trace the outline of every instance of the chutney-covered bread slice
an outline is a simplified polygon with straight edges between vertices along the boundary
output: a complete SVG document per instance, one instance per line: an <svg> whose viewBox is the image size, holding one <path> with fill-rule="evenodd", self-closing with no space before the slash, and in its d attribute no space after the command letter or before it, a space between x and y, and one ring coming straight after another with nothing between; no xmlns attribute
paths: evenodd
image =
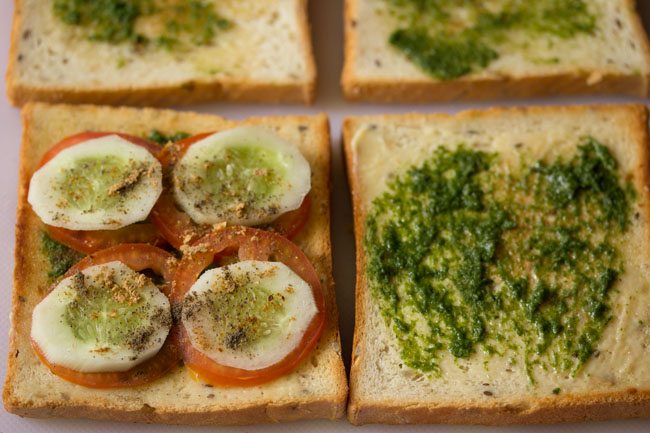
<svg viewBox="0 0 650 433"><path fill-rule="evenodd" d="M331 272L331 256L329 226L329 188L330 148L328 122L325 116L262 117L239 121L226 120L218 116L160 110L37 104L29 104L23 111L24 132L21 153L14 282L8 368L3 397L7 411L23 416L44 417L81 417L126 421L180 424L248 424L318 418L338 418L343 415L347 393L346 377L341 357L335 296ZM233 128L242 125L255 125L269 129L297 146L310 165L312 206L306 225L294 239L313 265L320 280L325 300L326 326L316 348L294 371L269 383L250 387L230 387L208 386L192 377L183 365L150 384L133 388L98 390L72 384L54 375L40 362L30 344L32 311L45 295L52 282L52 275L60 274L81 257L43 237L44 226L27 202L27 190L30 179L44 153L63 138L83 131L118 131L137 136L176 136Z"/></svg>
<svg viewBox="0 0 650 433"><path fill-rule="evenodd" d="M650 301L650 202L647 108L640 105L588 106L497 109L456 114L418 114L350 117L344 125L345 150L354 206L357 259L356 317L348 414L351 423L468 423L485 424L546 423L650 416L650 313L647 306Z"/></svg>
<svg viewBox="0 0 650 433"><path fill-rule="evenodd" d="M345 64L342 79L344 94L349 100L392 102L413 102L467 100L578 94L620 94L644 96L648 94L648 79L650 72L650 48L633 0L564 0L514 1L425 2L412 0L345 0Z"/></svg>
<svg viewBox="0 0 650 433"><path fill-rule="evenodd" d="M262 102L313 102L316 77L307 13L307 0L229 0L225 1L133 0L124 1L18 0L15 4L12 39L7 76L7 94L12 104L20 106L29 101L123 105L174 105L218 100Z"/></svg>

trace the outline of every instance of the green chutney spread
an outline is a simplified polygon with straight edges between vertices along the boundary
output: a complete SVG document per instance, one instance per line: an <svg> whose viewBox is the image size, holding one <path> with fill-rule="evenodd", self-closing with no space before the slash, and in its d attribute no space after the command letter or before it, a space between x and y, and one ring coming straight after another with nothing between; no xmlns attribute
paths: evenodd
<svg viewBox="0 0 650 433"><path fill-rule="evenodd" d="M488 356L507 356L523 366L533 382L535 365L575 375L593 354L604 330L612 317L610 296L625 266L619 252L622 239L630 223L632 205L636 195L632 183L623 181L615 160L606 147L591 137L585 137L573 157L551 161L523 161L516 173L498 168L498 154L474 150L461 145L453 150L442 146L425 162L390 180L386 191L374 200L368 211L364 239L369 287L386 321L395 334L403 361L409 367L436 375L441 375L440 358L449 354L457 359L468 358L480 350Z"/></svg>
<svg viewBox="0 0 650 433"><path fill-rule="evenodd" d="M52 6L54 14L62 23L81 28L89 40L113 44L132 43L141 49L145 47L158 47L170 50L182 49L195 45L210 45L218 32L229 28L231 23L215 11L214 1L198 0L181 1L177 0L53 0Z"/></svg>
<svg viewBox="0 0 650 433"><path fill-rule="evenodd" d="M443 80L451 80L484 69L500 56L500 51L509 44L509 32L524 32L532 38L547 37L559 46L562 42L582 34L593 34L597 27L597 17L586 0L498 0L487 2L480 0L382 0L388 3L388 12L399 20L400 26L391 33L389 43L425 72L435 78Z"/></svg>

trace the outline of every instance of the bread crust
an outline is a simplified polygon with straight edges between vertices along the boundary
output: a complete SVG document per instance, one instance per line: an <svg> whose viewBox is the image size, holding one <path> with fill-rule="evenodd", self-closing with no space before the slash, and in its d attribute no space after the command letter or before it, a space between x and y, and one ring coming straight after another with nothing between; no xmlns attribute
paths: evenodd
<svg viewBox="0 0 650 433"><path fill-rule="evenodd" d="M650 417L650 389L629 388L623 391L609 392L596 392L577 396L564 395L534 399L527 398L482 404L454 404L399 400L367 401L358 394L362 372L361 367L363 358L367 356L361 343L366 337L366 315L363 296L367 290L366 269L363 235L366 211L360 193L360 182L355 164L355 154L351 144L357 124L371 120L377 123L384 121L421 119L429 123L454 117L459 120L490 116L494 117L513 112L542 114L561 111L568 114L591 110L626 110L630 120L629 129L638 144L642 159L637 163L643 186L645 215L650 215L650 137L648 129L648 107L638 104L503 108L492 108L485 110L467 110L454 115L442 113L347 117L344 121L343 136L345 160L353 207L356 255L355 324L350 375L350 393L347 414L348 420L355 425L374 423L393 424L426 424L431 423L497 425L526 424L544 424L646 417Z"/></svg>
<svg viewBox="0 0 650 433"><path fill-rule="evenodd" d="M211 424L249 424L321 418L337 419L343 416L347 397L347 382L341 356L337 308L331 269L331 249L329 228L330 208L329 199L330 145L328 120L325 115L250 118L244 121L230 121L217 116L149 109L113 108L90 106L49 105L27 104L22 113L24 126L20 160L14 279L7 375L3 392L5 410L23 416L107 419L134 422L200 425ZM59 140L75 131L100 130L103 123L108 125L108 130L122 124L124 132L141 135L150 129L143 130L143 125L169 133L180 130L196 133L247 124L263 125L302 137L301 150L312 166L312 191L313 203L308 224L295 240L309 258L318 272L325 295L327 314L327 325L315 351L296 371L274 382L256 387L248 394L240 388L205 388L193 381L182 366L155 382L138 388L117 390L91 390L68 383L51 374L37 359L29 344L29 337L32 307L44 296L48 288L46 259L40 250L40 235L42 224L27 202L27 192L30 178L44 152ZM327 383L326 387L311 389L305 378L319 376ZM292 395L283 395L284 384L300 381L302 391L298 394L289 386ZM154 404L149 400L162 394L171 396ZM32 382L29 390L23 382L27 377ZM193 393L190 400L184 399L190 387ZM235 402L234 393L241 393ZM55 387L57 392L52 391L46 387Z"/></svg>
<svg viewBox="0 0 650 433"><path fill-rule="evenodd" d="M454 80L444 81L433 80L426 77L406 79L373 79L361 78L355 75L356 54L359 43L358 33L355 29L357 24L356 10L358 2L364 0L345 0L344 15L344 31L345 35L344 52L345 58L341 82L344 95L347 100L359 102L404 103L447 102L456 101L475 101L497 99L515 99L545 96L609 94L635 96L650 96L650 73L634 75L619 74L594 71L584 71L576 70L572 73L560 73L545 75L534 75L515 78L506 75L490 77L462 77ZM632 24L636 32L640 37L638 41L643 51L646 64L650 65L650 44L639 15L635 12L636 0L625 0L625 4L632 18Z"/></svg>
<svg viewBox="0 0 650 433"><path fill-rule="evenodd" d="M73 86L52 85L46 86L32 86L19 83L16 77L16 62L18 62L18 48L23 19L22 0L14 0L14 9L6 83L7 96L13 106L22 107L25 103L37 101L53 103L120 105L157 107L217 101L272 103L303 103L309 105L313 104L316 94L316 83L317 77L307 9L308 0L300 0L296 12L299 23L299 37L307 63L307 79L303 82L295 81L277 82L263 82L229 77L189 80L176 85L140 86L132 85L110 88L83 89Z"/></svg>

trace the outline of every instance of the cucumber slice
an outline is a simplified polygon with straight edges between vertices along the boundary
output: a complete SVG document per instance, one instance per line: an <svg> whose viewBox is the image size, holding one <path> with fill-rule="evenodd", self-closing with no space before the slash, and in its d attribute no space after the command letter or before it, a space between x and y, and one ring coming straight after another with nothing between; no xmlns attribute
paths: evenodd
<svg viewBox="0 0 650 433"><path fill-rule="evenodd" d="M146 219L162 191L162 171L160 163L149 151L116 135L110 135L86 141L63 150L33 174L30 183L28 200L36 214L47 224L72 230L109 230L118 229L142 220Z"/></svg>
<svg viewBox="0 0 650 433"><path fill-rule="evenodd" d="M206 271L190 289L183 300L181 320L188 334L193 347L221 365L248 370L257 370L276 364L294 350L299 344L311 321L318 311L309 285L282 262L242 261L234 264Z"/></svg>
<svg viewBox="0 0 650 433"><path fill-rule="evenodd" d="M49 362L81 372L93 373L125 371L154 356L161 348L169 332L172 322L169 299L146 277L134 271L121 262L117 261L91 267L61 281L33 310L31 336Z"/></svg>
<svg viewBox="0 0 650 433"><path fill-rule="evenodd" d="M193 144L175 166L173 173L173 191L176 202L196 223L213 225L224 222L239 225L254 225L268 223L284 213L298 208L311 187L311 173L309 165L297 147L261 127L244 126L213 134Z"/></svg>

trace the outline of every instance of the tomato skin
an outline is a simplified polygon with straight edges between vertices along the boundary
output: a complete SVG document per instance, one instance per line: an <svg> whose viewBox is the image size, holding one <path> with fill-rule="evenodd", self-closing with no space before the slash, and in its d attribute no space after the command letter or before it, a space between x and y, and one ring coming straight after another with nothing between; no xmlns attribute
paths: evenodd
<svg viewBox="0 0 650 433"><path fill-rule="evenodd" d="M151 382L163 376L181 364L182 356L178 324L173 324L170 330L168 336L159 352L151 358L123 372L83 373L58 365L49 362L35 342L31 339L31 344L36 354L51 372L65 380L85 387L102 389L140 386ZM163 276L166 282L160 289L166 296L171 297L171 283L176 267L176 260L172 254L153 246L144 244L123 244L87 256L67 271L63 278L67 278L91 266L99 265L119 260L135 271L150 269ZM56 282L51 288L56 287Z"/></svg>
<svg viewBox="0 0 650 433"><path fill-rule="evenodd" d="M195 241L205 233L206 229L195 223L191 219L187 214L177 208L172 194L168 189L164 189L162 193L150 214L150 219L160 235L171 245L178 250L183 246L191 243Z"/></svg>
<svg viewBox="0 0 650 433"><path fill-rule="evenodd" d="M157 156L161 149L157 144L143 138L127 134L116 132L84 132L67 137L56 144L45 153L40 162L38 168L43 166L57 155L63 150L86 141L111 135L116 135L132 143L143 147L157 157Z"/></svg>
<svg viewBox="0 0 650 433"><path fill-rule="evenodd" d="M289 239L295 238L308 222L312 204L311 193L310 193L305 196L301 205L298 209L284 213L271 223L261 228L277 233Z"/></svg>
<svg viewBox="0 0 650 433"><path fill-rule="evenodd" d="M162 246L165 242L152 223L142 223L140 224L134 224L115 230L99 230L93 231L73 230L47 225L45 227L50 237L58 242L84 254L90 254L105 249L125 243L138 243Z"/></svg>
<svg viewBox="0 0 650 433"><path fill-rule="evenodd" d="M83 373L54 364L49 363L36 343L32 339L31 344L37 356L48 368L54 374L65 380L85 387L99 389L109 389L141 386L150 383L167 374L182 363L181 349L179 345L178 326L173 326L170 330L169 335L158 353L151 358L135 366L131 369L123 372L103 373Z"/></svg>
<svg viewBox="0 0 650 433"><path fill-rule="evenodd" d="M212 226L206 226L195 223L186 213L177 207L169 185L168 184L151 212L150 219L160 233L174 248L179 249L184 245L191 244L211 230ZM262 228L276 232L291 239L296 236L308 221L311 209L311 198L309 193L299 208L281 215L275 220ZM165 147L158 157L162 164L164 173L169 177L174 166L178 161L193 144L217 132L201 133Z"/></svg>
<svg viewBox="0 0 650 433"><path fill-rule="evenodd" d="M180 323L180 339L185 365L194 372L203 380L211 384L221 386L254 386L274 380L294 370L315 348L325 327L326 321L325 303L319 277L308 259L298 247L287 239L275 233L247 227L237 227L233 226L213 232L195 242L192 246L196 251L183 257L176 271L172 293L172 298L175 304L180 305L185 295L206 267L212 263L215 256L231 253L236 253L240 261L248 260L278 261L285 264L310 285L317 308L317 313L310 323L299 345L281 361L271 366L257 370L246 370L222 365L217 363L192 346L184 326Z"/></svg>
<svg viewBox="0 0 650 433"><path fill-rule="evenodd" d="M164 241L158 233L153 225L149 223L144 223L125 227L117 230L101 230L93 231L71 230L63 228L45 225L49 235L55 240L77 251L87 254L124 243L146 243L160 246ZM161 149L158 145L140 137L114 132L86 132L67 137L51 148L41 159L38 168L43 166L61 152L66 149L89 140L111 135L117 135L132 143L145 148L156 157Z"/></svg>

